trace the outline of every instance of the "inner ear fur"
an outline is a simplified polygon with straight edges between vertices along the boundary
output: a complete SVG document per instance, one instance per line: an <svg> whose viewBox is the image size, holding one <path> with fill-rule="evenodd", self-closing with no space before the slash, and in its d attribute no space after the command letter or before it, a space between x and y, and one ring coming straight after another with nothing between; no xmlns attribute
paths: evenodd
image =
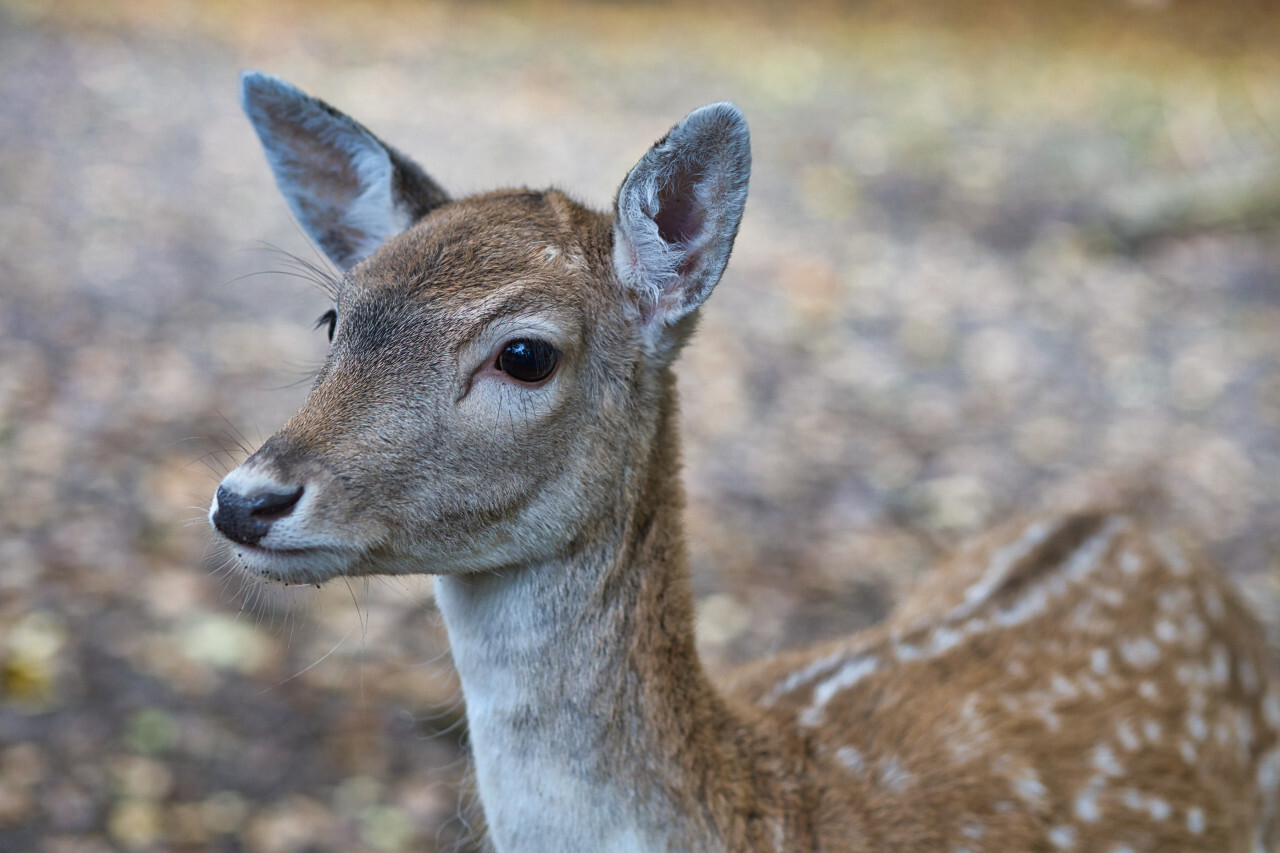
<svg viewBox="0 0 1280 853"><path fill-rule="evenodd" d="M637 292L649 326L660 335L686 328L682 320L704 302L721 277L730 255L746 202L751 162L749 132L743 115L732 103L722 102L695 110L654 145L624 179L616 200L614 264L621 283Z"/></svg>

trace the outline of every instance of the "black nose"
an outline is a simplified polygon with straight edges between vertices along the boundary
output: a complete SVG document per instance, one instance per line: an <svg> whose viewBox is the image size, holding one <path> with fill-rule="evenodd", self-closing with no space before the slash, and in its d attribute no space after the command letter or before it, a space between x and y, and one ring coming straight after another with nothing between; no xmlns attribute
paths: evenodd
<svg viewBox="0 0 1280 853"><path fill-rule="evenodd" d="M217 491L217 508L212 517L213 524L226 537L241 544L255 545L267 535L273 522L289 514L303 495L303 486L289 491L268 491L245 496L221 486Z"/></svg>

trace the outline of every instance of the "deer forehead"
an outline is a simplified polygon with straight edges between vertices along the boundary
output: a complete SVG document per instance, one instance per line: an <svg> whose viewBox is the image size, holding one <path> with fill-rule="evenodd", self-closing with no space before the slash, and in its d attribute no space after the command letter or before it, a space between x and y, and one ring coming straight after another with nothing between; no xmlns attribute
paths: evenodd
<svg viewBox="0 0 1280 853"><path fill-rule="evenodd" d="M588 296L586 283L608 277L611 236L608 218L587 209L556 192L501 191L456 201L433 211L402 233L389 239L376 253L353 269L349 278L363 289L400 291L431 302L446 301L461 305L485 296L496 287L515 280L538 280L548 287L561 286L561 298Z"/></svg>
<svg viewBox="0 0 1280 853"><path fill-rule="evenodd" d="M365 348L429 335L437 351L442 347L455 352L496 335L526 333L548 337L559 347L573 348L577 338L589 332L587 318L596 325L617 311L617 285L609 259L612 240L608 219L569 200L558 192L503 191L464 199L442 207L387 242L377 252L349 272L341 286L338 308L350 327L349 342Z"/></svg>

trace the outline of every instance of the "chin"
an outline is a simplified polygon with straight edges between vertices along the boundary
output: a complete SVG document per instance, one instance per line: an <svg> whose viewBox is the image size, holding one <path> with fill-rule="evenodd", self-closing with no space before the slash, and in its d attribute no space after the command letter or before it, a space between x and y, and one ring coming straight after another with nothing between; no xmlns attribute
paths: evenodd
<svg viewBox="0 0 1280 853"><path fill-rule="evenodd" d="M359 561L355 553L329 548L282 549L243 544L226 540L225 544L229 549L241 571L257 579L285 585L318 585L336 577L373 573L358 571Z"/></svg>

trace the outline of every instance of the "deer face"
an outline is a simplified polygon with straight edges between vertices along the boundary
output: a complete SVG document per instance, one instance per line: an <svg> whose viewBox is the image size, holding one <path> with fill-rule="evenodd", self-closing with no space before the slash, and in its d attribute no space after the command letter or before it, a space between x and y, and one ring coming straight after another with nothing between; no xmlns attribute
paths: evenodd
<svg viewBox="0 0 1280 853"><path fill-rule="evenodd" d="M599 438L647 432L636 397L635 310L601 295L618 283L591 270L608 269L609 223L556 194L507 193L454 203L432 213L347 273L338 292L329 356L301 410L221 485L212 517L247 568L267 576L308 582L337 574L482 571L545 558L579 535L615 501L620 487L606 459L627 447L602 447ZM577 234L566 226L576 218Z"/></svg>
<svg viewBox="0 0 1280 853"><path fill-rule="evenodd" d="M272 77L250 73L243 78L242 98L286 199L304 228L345 274L327 321L332 350L303 408L220 485L209 517L248 571L276 580L311 583L342 574L497 571L549 558L590 540L593 526L618 522L657 427L663 374L690 329L693 312L720 279L745 201L749 155L745 125L734 107L723 105L698 110L650 150L626 179L613 217L588 210L557 192L505 191L452 201L423 171L348 117Z"/></svg>

